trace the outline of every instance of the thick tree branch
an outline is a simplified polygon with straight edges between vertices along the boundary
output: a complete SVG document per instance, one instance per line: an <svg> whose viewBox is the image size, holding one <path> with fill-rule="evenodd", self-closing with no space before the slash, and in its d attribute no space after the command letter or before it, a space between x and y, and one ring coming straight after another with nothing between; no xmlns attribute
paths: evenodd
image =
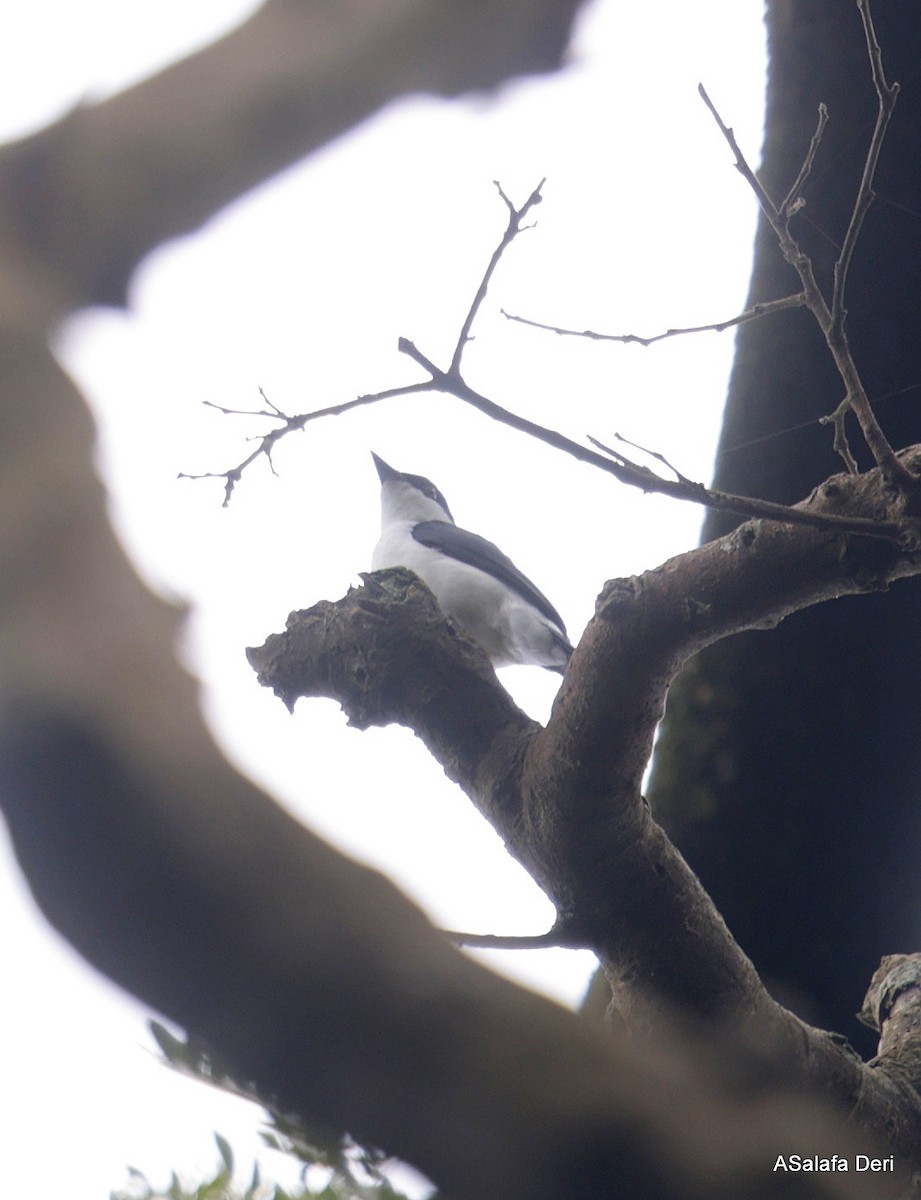
<svg viewBox="0 0 921 1200"><path fill-rule="evenodd" d="M134 87L99 104L79 107L60 123L1 152L0 169L6 184L0 209L0 235L19 245L17 255L6 263L53 286L40 297L46 323L75 305L94 303L122 304L130 275L143 256L165 240L193 230L229 202L403 94L424 91L449 96L474 89L491 88L513 75L557 68L565 49L577 0L501 0L488 8L462 0L341 0L321 4L290 0L268 0L251 18L221 40Z"/></svg>
<svg viewBox="0 0 921 1200"><path fill-rule="evenodd" d="M90 426L69 382L47 357L45 373L36 373L34 348L5 344L3 355L8 393L20 403L0 412L4 448L18 442L20 470L0 472L0 500L8 517L0 543L6 603L0 612L3 679L0 793L20 862L48 918L101 970L197 1035L286 1108L357 1134L416 1163L458 1200L499 1193L508 1200L592 1200L612 1189L663 1200L750 1195L803 1195L770 1175L772 1154L855 1146L852 1134L813 1109L793 1106L773 1076L769 1095L722 1088L682 1041L656 1055L630 1050L549 1003L515 988L459 956L387 882L326 848L226 764L203 729L194 685L166 651L176 634L176 615L144 591L125 564L106 522L104 497L89 464ZM491 699L483 688L483 718L469 736L482 740L491 710L505 718L512 741L532 727L497 690ZM832 1195L864 1196L845 1181ZM725 1163L727 1130L732 1132L733 1157ZM367 663L386 686L374 656Z"/></svg>
<svg viewBox="0 0 921 1200"><path fill-rule="evenodd" d="M874 976L859 1015L863 1022L881 1033L877 1059L873 1063L884 1068L887 1074L898 1083L913 1090L916 1095L921 1095L921 954L886 956Z"/></svg>
<svg viewBox="0 0 921 1200"><path fill-rule="evenodd" d="M659 1055L631 1049L463 959L385 880L328 849L229 767L204 729L195 685L171 655L180 615L147 592L130 570L107 523L105 496L91 466L92 429L84 405L42 344L7 336L2 341L0 393L16 401L0 408L3 605L0 609L0 796L19 860L46 916L99 969L202 1039L286 1108L360 1136L414 1162L458 1200L500 1193L506 1200L594 1200L612 1189L662 1200L714 1197L802 1195L771 1179L770 1155L813 1147L817 1153L855 1144L850 1133L810 1108L808 1135L784 1091L746 1096L718 1084L683 1041ZM513 708L473 646L467 648L468 670L480 687L461 754L503 761L537 727ZM352 678L393 690L377 656L370 656ZM447 659L441 689L428 692L432 712L449 703ZM360 615L368 629L381 628L374 608ZM734 1157L725 1163L725 1131L733 1130ZM835 1196L858 1196L846 1180ZM772 1132L767 1150L763 1130L767 1112ZM686 1122L689 1110L700 1118L693 1133Z"/></svg>
<svg viewBox="0 0 921 1200"><path fill-rule="evenodd" d="M409 571L379 573L341 602L293 615L287 633L272 638L249 659L290 706L299 695L334 695L357 726L395 721L411 726L553 899L566 922L565 934L615 961L629 961L621 997L653 988L704 1017L739 1015L747 1006L753 975L693 878L647 815L639 790L669 682L689 657L711 642L746 629L769 628L800 608L843 595L885 588L896 579L921 572L921 557L884 542L840 538L814 529L751 522L636 579L609 582L575 656L546 729L541 730L512 704L479 649L462 636L449 637L427 590ZM805 505L818 511L853 512L898 524L901 508L879 471L857 479L835 476ZM636 878L625 872L624 855L637 851ZM652 870L648 863L670 856L667 871ZM908 455L910 463L921 462L921 450ZM656 847L643 868L648 843Z"/></svg>
<svg viewBox="0 0 921 1200"><path fill-rule="evenodd" d="M694 875L649 815L639 789L669 681L690 655L715 640L746 629L771 627L793 612L824 600L886 587L896 579L921 573L921 558L886 543L836 537L813 529L751 522L636 579L611 582L600 595L595 617L577 649L546 729L540 729L512 704L479 649L444 622L428 591L409 571L379 572L340 602L291 615L288 630L248 656L263 680L290 704L301 694L336 698L356 724L408 723L498 831L512 854L524 864L558 907L561 938L596 950L612 980L617 1004L635 1027L660 1020L654 996L708 1023L743 1025L784 1061L795 1062L802 1077L827 1087L846 1105L867 1105L862 1117L874 1126L885 1106L874 1091L877 1077L867 1077L827 1036L809 1030L772 1002ZM879 470L865 476L830 479L807 504L819 510L848 511L899 523L904 504ZM910 468L921 463L921 448L907 455Z"/></svg>
<svg viewBox="0 0 921 1200"><path fill-rule="evenodd" d="M172 656L182 614L148 594L129 568L107 523L105 496L92 468L93 429L81 400L45 348L56 317L80 302L120 302L130 270L151 246L196 225L232 197L397 94L425 87L447 93L557 62L573 5L531 2L482 5L438 0L315 5L271 0L251 21L219 44L115 99L86 109L0 155L4 270L0 278L0 681L0 794L19 859L48 918L101 970L192 1031L284 1105L414 1160L457 1200L595 1200L605 1193L674 1200L747 1196L873 1196L874 1181L778 1179L771 1166L774 1153L831 1153L856 1143L848 1129L784 1090L802 1027L787 1022L754 993L754 1016L786 1046L773 1075L739 1086L680 1039L640 1052L465 961L386 881L329 850L228 766L209 737L198 710L197 687ZM479 763L481 800L506 823L510 846L528 848L535 870L571 904L565 915L596 939L605 911L587 912L569 877L569 857L590 834L568 789L584 767L564 760L555 779L541 760L577 706L576 692L565 689L545 734L504 699L480 657L440 623L452 653L417 663L412 697L380 653L342 659L325 681L350 692L356 721L367 722L388 702L407 712L427 698L433 744L459 778ZM739 554L809 537L837 551L837 571L824 555L814 590L881 585L910 561L887 542L842 543L831 534L784 527L735 547ZM889 1131L871 1081L823 1040L805 1041L827 1094L849 1102L868 1128ZM602 754L589 803L608 793L618 808L605 832L645 833L633 753L624 775ZM711 1016L737 1014L750 972L741 954L705 914L696 918L708 963L726 967L727 999L710 1001ZM465 667L478 704L459 739L444 681L430 675L437 664ZM669 643L672 657L732 624L719 605L712 619L695 597L680 610L691 627ZM599 631L598 652L624 669L625 705L641 688L630 676L631 639L610 643ZM384 595L357 606L354 626L381 637ZM647 981L667 996L690 966L680 930L673 974ZM647 686L645 711L635 713L634 746L647 736L655 703ZM586 651L575 664L589 690L601 684ZM555 822L562 831L559 858L547 861L546 843ZM841 580L842 560L856 562L867 578ZM751 599L744 620L775 618ZM616 938L604 950L613 967L624 947ZM627 907L628 939L645 942ZM619 615L608 596L597 623ZM881 519L902 528L893 503Z"/></svg>

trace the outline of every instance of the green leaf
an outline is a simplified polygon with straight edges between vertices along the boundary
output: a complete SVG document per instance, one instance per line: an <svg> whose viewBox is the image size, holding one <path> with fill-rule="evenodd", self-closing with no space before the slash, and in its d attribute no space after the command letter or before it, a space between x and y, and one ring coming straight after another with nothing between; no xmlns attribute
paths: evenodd
<svg viewBox="0 0 921 1200"><path fill-rule="evenodd" d="M234 1167L234 1161L232 1149L228 1141L220 1133L215 1133L214 1137L228 1176L232 1175Z"/></svg>
<svg viewBox="0 0 921 1200"><path fill-rule="evenodd" d="M188 1050L186 1042L175 1036L160 1023L153 1019L148 1022L149 1029L159 1048L169 1062L178 1065L188 1065Z"/></svg>

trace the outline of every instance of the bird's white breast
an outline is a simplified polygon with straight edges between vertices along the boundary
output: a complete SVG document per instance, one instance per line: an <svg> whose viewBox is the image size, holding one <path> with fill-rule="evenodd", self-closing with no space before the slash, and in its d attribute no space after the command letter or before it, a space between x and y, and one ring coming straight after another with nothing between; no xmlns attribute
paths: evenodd
<svg viewBox="0 0 921 1200"><path fill-rule="evenodd" d="M566 660L550 622L531 605L484 571L449 557L413 539L412 530L416 521L391 521L384 529L372 557L372 570L403 566L415 571L432 591L445 615L461 625L483 648L497 667L518 663L549 666L565 665Z"/></svg>

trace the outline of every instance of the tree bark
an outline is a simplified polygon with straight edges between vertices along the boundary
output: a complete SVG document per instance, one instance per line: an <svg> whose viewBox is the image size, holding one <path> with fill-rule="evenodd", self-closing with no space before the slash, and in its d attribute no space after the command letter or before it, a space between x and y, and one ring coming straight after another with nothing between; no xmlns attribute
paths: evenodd
<svg viewBox="0 0 921 1200"><path fill-rule="evenodd" d="M282 1106L403 1155L426 1171L456 1200L590 1200L610 1196L670 1198L893 1195L889 1180L777 1174L774 1155L901 1151L901 1168L918 1168L919 1124L914 1079L896 1095L886 1053L872 1069L773 1005L694 876L643 809L638 786L668 677L685 654L736 626L778 619L808 600L882 585L918 568L905 549L819 530L752 527L700 553L697 603L688 603L686 586L666 591L664 642L643 641L645 588L636 591L628 637L617 620L631 596L614 585L545 732L511 709L485 667L432 612L455 681L466 671L477 696L466 724L431 737L458 776L482 766L479 794L561 907L561 930L595 940L628 997L632 964L668 999L657 1021L646 986L632 991L650 1037L635 1045L494 977L457 953L388 882L330 850L226 764L201 722L196 686L172 655L182 613L151 596L129 568L107 522L105 495L92 467L93 427L79 397L46 348L59 317L82 303L119 301L132 268L154 244L197 225L238 193L395 96L424 87L451 94L559 62L574 4L539 0L306 4L272 0L236 33L167 72L2 152L0 219L0 795L18 857L44 913L92 963L199 1037ZM633 870L672 919L656 981L654 929L642 927L642 891L631 892L633 910L597 912L598 882L616 884L616 836L626 829ZM367 708L369 677L406 705L406 656L359 662L356 636L345 683ZM906 1049L903 1018L912 989L883 983L872 1013L899 1018L893 1044ZM849 498L898 519L897 500L869 476ZM706 1028L688 1035L673 1015L694 970L708 981L684 1005ZM735 615L718 602L731 550L742 585ZM778 569L787 553L817 574L809 581ZM635 685L628 695L607 684L618 660ZM421 687L412 701L434 722L433 691ZM585 882L576 867L579 849L592 852ZM828 487L813 503L836 506L841 495ZM863 1146L858 1127L881 1135L877 1147ZM779 588L767 610L761 579ZM829 1095L848 1110L852 1126L831 1109ZM615 725L623 756L603 741ZM804 1084L820 1086L822 1102L803 1094Z"/></svg>

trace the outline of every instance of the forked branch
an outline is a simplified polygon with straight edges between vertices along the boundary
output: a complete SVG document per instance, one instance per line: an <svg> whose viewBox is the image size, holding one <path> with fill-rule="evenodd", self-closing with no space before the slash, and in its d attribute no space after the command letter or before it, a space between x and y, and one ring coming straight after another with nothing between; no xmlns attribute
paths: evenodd
<svg viewBox="0 0 921 1200"><path fill-rule="evenodd" d="M844 246L836 266L833 296L827 300L816 278L811 261L790 231L790 221L803 205L801 192L813 169L829 113L820 105L817 125L794 183L779 206L774 202L741 151L732 129L724 122L702 84L698 90L736 158L736 166L754 192L777 237L781 251L800 276L802 292L756 305L736 317L707 325L670 330L647 338L634 334L606 335L583 330L581 337L648 345L662 338L707 330L719 331L771 313L804 306L812 312L825 337L845 387L844 401L826 420L835 426L835 447L853 474L858 467L845 438L844 417L853 408L873 457L890 482L910 498L920 496L921 482L899 459L876 420L851 353L845 330L845 286L848 268L866 210L871 202L874 171L899 87L887 83L866 0L858 3L864 23L875 86L879 97L879 112ZM276 408L262 415L284 423L259 439L256 449L233 469L206 475L225 479L225 506L244 469L263 454L271 461L272 449L279 439L315 420L398 396L434 390L451 394L490 417L612 475L624 484L744 516L798 524L806 523L842 533L855 533L898 540L907 536L903 529L837 514L833 516L710 489L683 476L668 478L615 452L604 454L510 411L471 388L462 375L463 356L492 279L505 251L528 225L525 218L542 199L543 180L517 208L497 182L496 186L508 212L508 223L489 260L461 326L447 371L439 368L408 338L400 338L398 347L428 373L428 379L290 417ZM566 334L577 332L511 315L513 320ZM919 499L906 510L912 516ZM910 530L908 541L915 544L915 532Z"/></svg>
<svg viewBox="0 0 921 1200"><path fill-rule="evenodd" d="M850 348L846 332L846 280L862 224L874 197L873 181L879 156L899 90L897 84L888 84L883 71L881 49L873 27L868 0L858 0L878 102L877 116L845 238L834 268L834 280L831 298L826 297L815 276L811 260L790 231L790 221L803 205L801 190L811 172L827 119L827 109L820 105L817 127L795 182L779 207L775 204L740 149L732 129L724 122L702 84L698 90L736 159L735 164L752 189L775 234L784 257L796 269L804 288L805 302L822 331L845 388L844 400L826 420L835 427L834 447L853 474L858 470L844 431L844 417L853 410L871 454L889 480L909 497L918 497L921 484L896 455L874 414Z"/></svg>
<svg viewBox="0 0 921 1200"><path fill-rule="evenodd" d="M524 219L531 209L542 201L541 190L546 180L542 179L521 207L516 208L497 180L493 182L509 212L508 224L504 234L492 255L473 299L458 336L451 362L450 372L459 373L463 354L470 337L473 324L486 295L492 277L506 249L521 231L530 227L523 224Z"/></svg>
<svg viewBox="0 0 921 1200"><path fill-rule="evenodd" d="M448 369L443 371L408 338L399 338L398 349L426 371L428 379L358 397L353 400L298 415L285 415L276 406L257 414L284 423L259 439L258 447L242 462L229 470L196 477L217 477L225 480L225 506L244 469L263 454L270 459L274 445L290 432L304 428L309 422L403 395L433 391L455 396L492 419L608 474L627 486L747 517L815 527L842 534L857 534L901 542L908 536L913 545L917 534L896 523L840 514L823 513L801 506L792 506L711 489L675 471L676 478L665 476L605 446L604 453L507 409L473 389L462 375L463 355L493 275L505 251L522 231L530 227L523 219L540 200L543 180L517 209L499 186L499 192L509 211L508 223L479 283L459 333ZM772 312L809 303L802 293L756 307L724 323L723 328Z"/></svg>

